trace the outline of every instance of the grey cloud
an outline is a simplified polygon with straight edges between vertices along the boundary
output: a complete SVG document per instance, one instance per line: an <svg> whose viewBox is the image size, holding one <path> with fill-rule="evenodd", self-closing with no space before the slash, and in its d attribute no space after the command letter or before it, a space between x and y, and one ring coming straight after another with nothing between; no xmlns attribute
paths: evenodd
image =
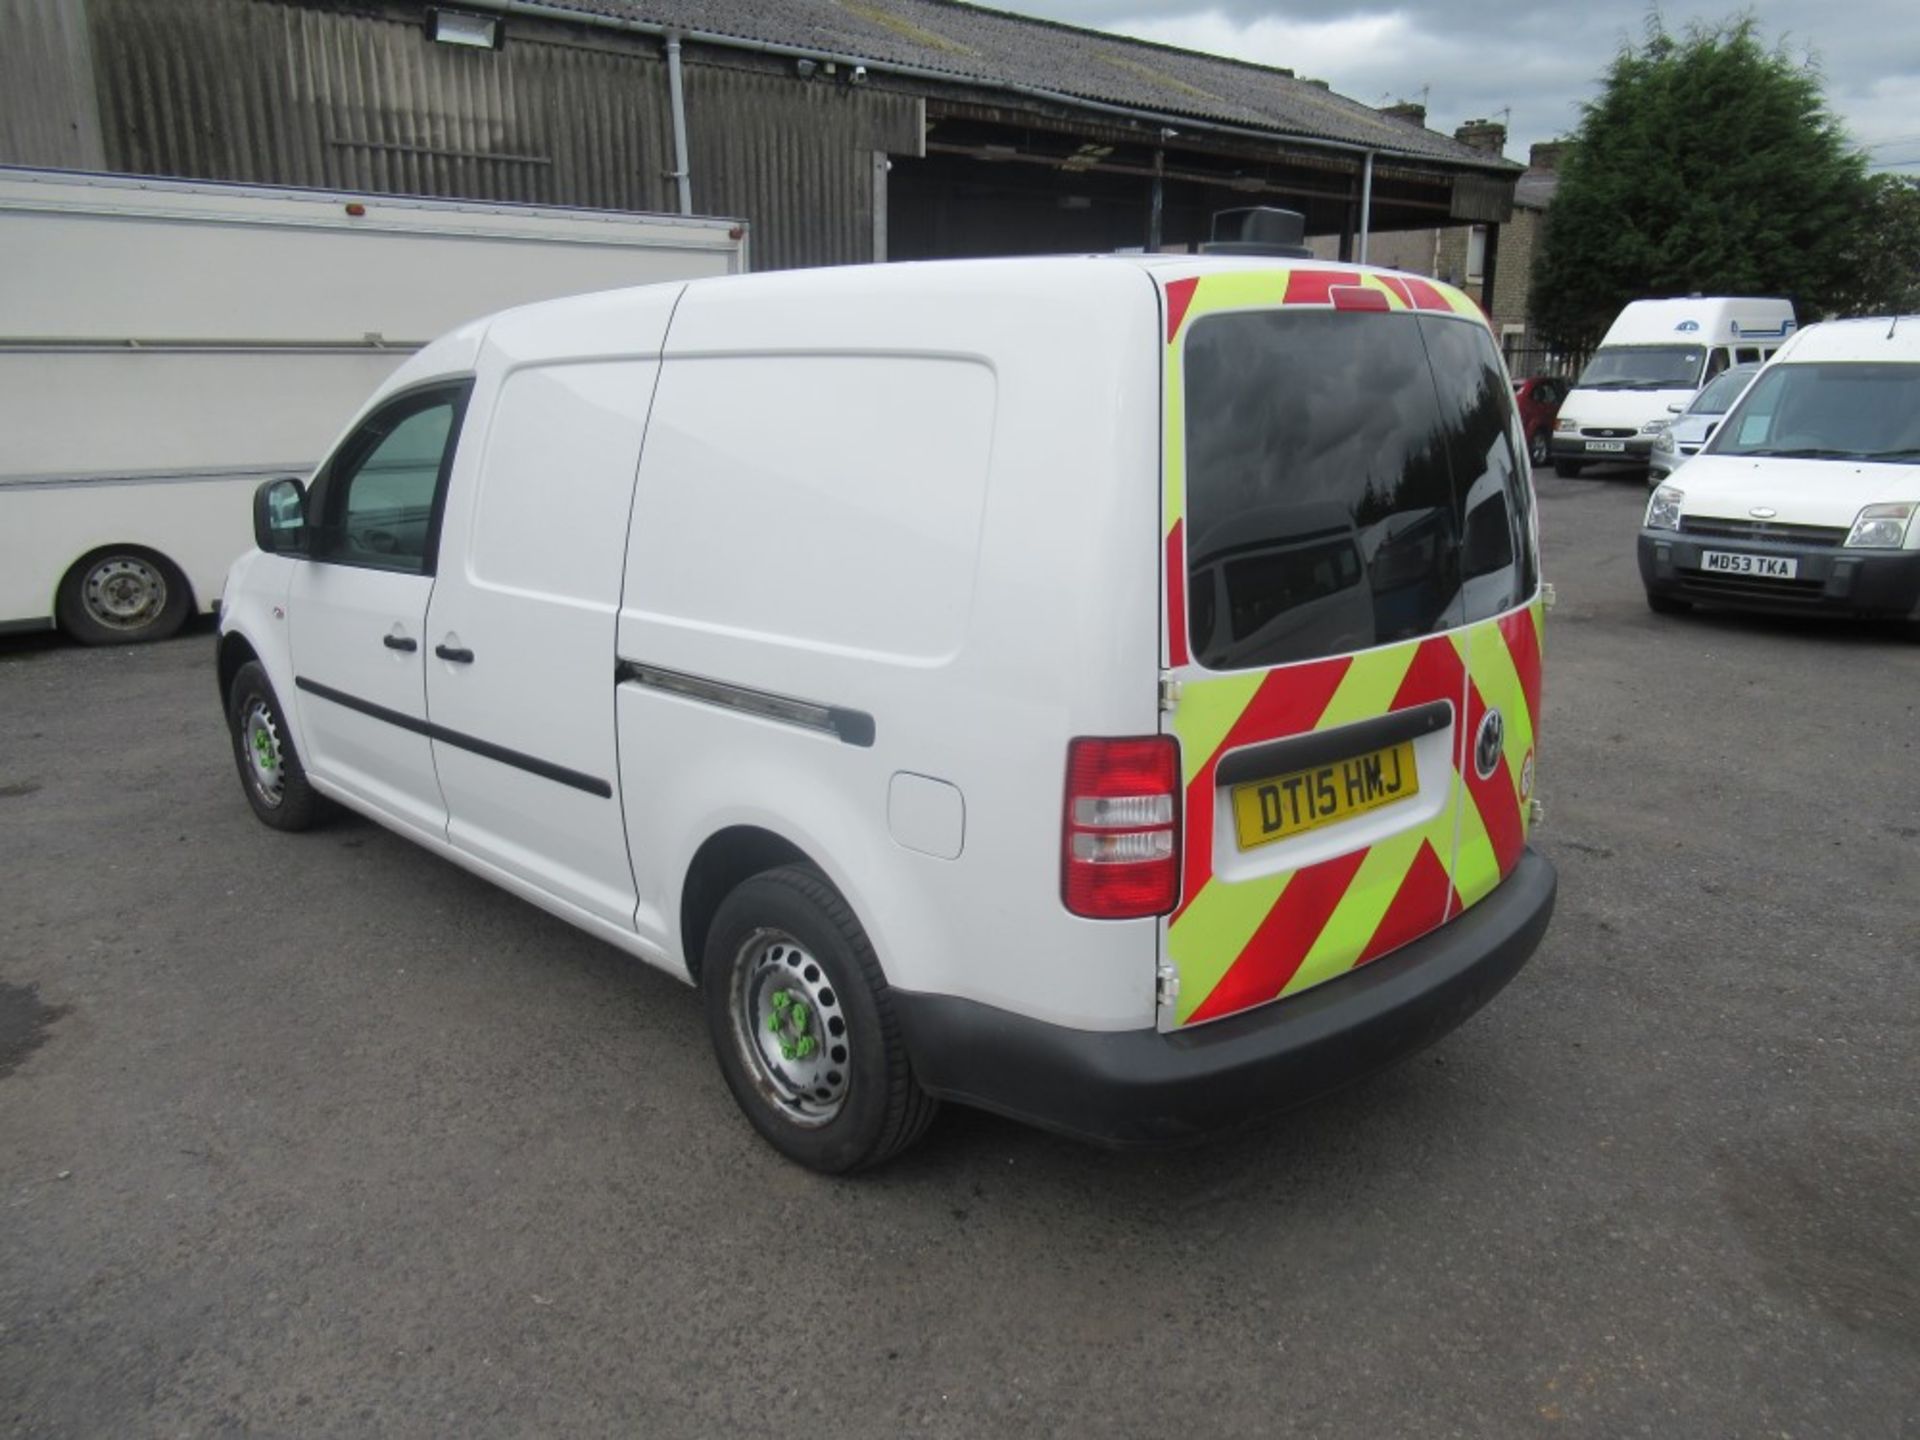
<svg viewBox="0 0 1920 1440"><path fill-rule="evenodd" d="M1319 73L1339 92L1370 104L1427 93L1431 125L1447 130L1464 120L1509 110L1510 154L1523 159L1528 143L1567 133L1578 123L1578 103L1593 96L1601 73L1623 42L1642 36L1648 11L1643 0L1596 0L1577 6L1557 0L1423 0L1417 5L1352 4L1336 0L1298 0L1281 7L1255 0L996 0L1000 5L1075 24L1131 32L1213 14L1243 28L1265 21L1315 24L1398 16L1413 32L1405 43L1349 56L1335 73ZM1799 53L1813 52L1822 67L1831 104L1863 142L1920 131L1920 29L1911 0L1776 0L1754 6L1763 35ZM1732 0L1725 8L1661 6L1668 28L1679 32L1695 17L1714 22L1738 10ZM1920 154L1920 146L1879 148L1876 160ZM1315 74L1328 68L1305 60L1294 67ZM1266 63L1292 64L1286 56L1266 55Z"/></svg>

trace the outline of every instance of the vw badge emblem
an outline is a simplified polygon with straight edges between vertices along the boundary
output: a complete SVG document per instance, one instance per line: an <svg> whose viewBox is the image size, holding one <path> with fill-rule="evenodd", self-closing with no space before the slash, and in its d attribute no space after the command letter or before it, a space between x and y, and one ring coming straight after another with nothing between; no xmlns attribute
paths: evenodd
<svg viewBox="0 0 1920 1440"><path fill-rule="evenodd" d="M1504 741L1504 722L1499 710L1489 708L1483 717L1476 736L1474 759L1477 774L1484 780L1491 778L1501 759Z"/></svg>
<svg viewBox="0 0 1920 1440"><path fill-rule="evenodd" d="M1764 506L1757 506L1750 509L1749 513L1752 518L1763 520L1773 519L1778 513L1775 508Z"/></svg>

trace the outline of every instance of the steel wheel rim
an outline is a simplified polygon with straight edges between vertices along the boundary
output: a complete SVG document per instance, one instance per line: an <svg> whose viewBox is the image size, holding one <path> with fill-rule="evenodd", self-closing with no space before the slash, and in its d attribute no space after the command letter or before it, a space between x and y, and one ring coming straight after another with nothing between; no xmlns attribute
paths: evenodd
<svg viewBox="0 0 1920 1440"><path fill-rule="evenodd" d="M758 1091L793 1123L809 1129L829 1124L843 1110L850 1088L850 1037L845 1011L824 970L810 953L786 932L760 928L746 938L735 958L729 1008L736 1047Z"/></svg>
<svg viewBox="0 0 1920 1440"><path fill-rule="evenodd" d="M121 555L104 560L87 573L81 592L82 604L89 618L106 628L123 631L140 629L152 623L165 609L168 598L168 583L159 567L138 557Z"/></svg>
<svg viewBox="0 0 1920 1440"><path fill-rule="evenodd" d="M249 781L262 801L269 806L278 806L284 797L284 767L278 732L271 710L264 699L256 697L249 703L242 726L242 741Z"/></svg>

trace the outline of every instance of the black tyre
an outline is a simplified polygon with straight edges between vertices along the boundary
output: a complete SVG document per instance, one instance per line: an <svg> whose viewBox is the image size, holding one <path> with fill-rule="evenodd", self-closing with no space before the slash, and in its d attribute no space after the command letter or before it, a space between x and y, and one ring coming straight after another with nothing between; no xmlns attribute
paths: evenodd
<svg viewBox="0 0 1920 1440"><path fill-rule="evenodd" d="M1537 467L1545 464L1549 457L1549 444L1546 430L1537 430L1531 438L1529 444L1529 457L1531 464Z"/></svg>
<svg viewBox="0 0 1920 1440"><path fill-rule="evenodd" d="M283 713L262 666L252 660L238 670L229 693L228 716L237 768L249 803L257 817L271 828L291 832L306 830L324 815L325 801L309 784L284 720Z"/></svg>
<svg viewBox="0 0 1920 1440"><path fill-rule="evenodd" d="M78 561L61 581L56 598L56 618L62 630L81 643L94 646L155 641L175 635L192 611L192 599L186 579L172 562L154 552L118 545L95 551Z"/></svg>
<svg viewBox="0 0 1920 1440"><path fill-rule="evenodd" d="M1694 608L1690 602L1648 592L1646 598L1649 609L1654 613L1664 615L1674 615L1688 613Z"/></svg>
<svg viewBox="0 0 1920 1440"><path fill-rule="evenodd" d="M1554 459L1553 464L1554 473L1560 478L1567 479L1578 478L1584 468L1581 462L1562 459Z"/></svg>
<svg viewBox="0 0 1920 1440"><path fill-rule="evenodd" d="M907 1147L923 1133L938 1107L913 1077L883 974L862 927L838 892L811 866L788 866L760 873L739 884L721 903L709 930L701 978L711 1041L729 1089L757 1131L788 1158L818 1172L838 1174L878 1164Z"/></svg>

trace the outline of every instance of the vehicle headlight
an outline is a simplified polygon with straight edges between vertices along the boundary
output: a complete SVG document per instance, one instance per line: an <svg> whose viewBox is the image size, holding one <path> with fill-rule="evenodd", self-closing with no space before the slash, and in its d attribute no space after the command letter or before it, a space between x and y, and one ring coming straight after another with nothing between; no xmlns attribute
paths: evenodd
<svg viewBox="0 0 1920 1440"><path fill-rule="evenodd" d="M1679 530L1684 492L1675 486L1663 485L1655 490L1649 503L1645 523L1647 528Z"/></svg>
<svg viewBox="0 0 1920 1440"><path fill-rule="evenodd" d="M1578 420L1569 417L1561 416L1555 418L1554 429L1557 433L1571 433L1578 430Z"/></svg>
<svg viewBox="0 0 1920 1440"><path fill-rule="evenodd" d="M1673 453L1675 449L1675 441L1670 431L1664 429L1655 436L1652 446L1654 450L1664 453Z"/></svg>
<svg viewBox="0 0 1920 1440"><path fill-rule="evenodd" d="M1903 545L1909 524L1917 506L1911 502L1871 505L1863 509L1854 522L1845 544L1848 548L1898 548Z"/></svg>

